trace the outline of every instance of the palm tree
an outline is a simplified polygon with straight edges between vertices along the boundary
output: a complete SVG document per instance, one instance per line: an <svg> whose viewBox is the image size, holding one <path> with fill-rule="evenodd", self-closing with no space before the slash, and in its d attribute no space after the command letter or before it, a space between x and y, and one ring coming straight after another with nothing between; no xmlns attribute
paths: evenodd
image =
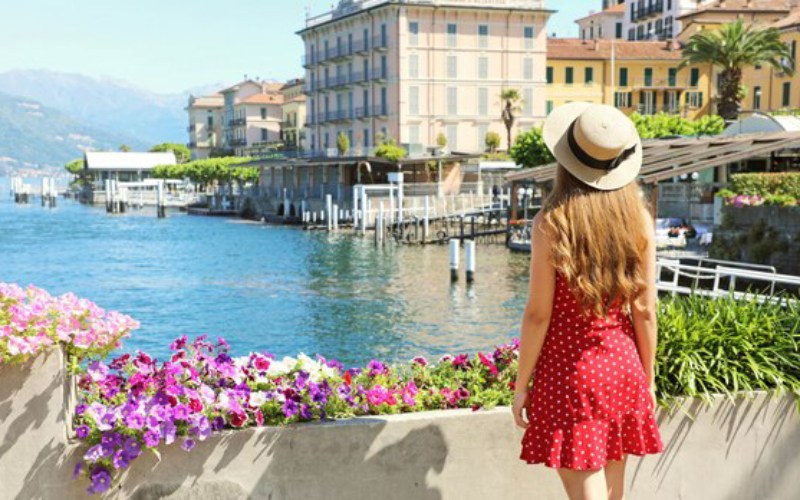
<svg viewBox="0 0 800 500"><path fill-rule="evenodd" d="M758 28L751 25L745 26L741 20L724 25L720 30L705 30L692 36L683 50L683 58L679 67L697 64L709 63L721 70L718 89L720 96L717 113L726 120L735 120L738 116L741 97L740 88L744 68L753 66L768 65L776 70L792 75L794 65L789 48L780 39L780 32L774 28Z"/></svg>
<svg viewBox="0 0 800 500"><path fill-rule="evenodd" d="M512 145L512 129L516 119L515 112L519 111L519 106L521 99L519 91L516 89L507 89L502 91L500 97L503 102L503 106L501 116L507 131L507 136L508 150L510 150Z"/></svg>

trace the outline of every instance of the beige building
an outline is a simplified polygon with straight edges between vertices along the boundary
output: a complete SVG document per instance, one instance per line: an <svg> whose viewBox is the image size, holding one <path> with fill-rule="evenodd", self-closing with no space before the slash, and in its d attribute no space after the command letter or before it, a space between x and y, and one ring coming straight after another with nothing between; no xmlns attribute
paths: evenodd
<svg viewBox="0 0 800 500"><path fill-rule="evenodd" d="M625 0L624 30L628 40L665 40L677 37L683 28L682 16L695 12L715 3L725 3L725 0L720 1L712 0ZM762 0L744 0L748 2L757 3Z"/></svg>
<svg viewBox="0 0 800 500"><path fill-rule="evenodd" d="M305 129L306 117L306 108L307 98L304 93L305 87L305 80L301 78L292 80L286 83L281 91L283 98L283 121L281 129L281 138L285 151L304 151L306 148L306 133Z"/></svg>
<svg viewBox="0 0 800 500"><path fill-rule="evenodd" d="M500 94L503 89L517 88L524 99L516 129L524 129L540 122L545 114L546 22L552 11L545 10L544 0L494 0L488 3L469 0L342 0L332 11L307 19L306 27L299 32L305 44L306 91L308 96L307 144L311 151L335 154L337 134L346 133L355 154L368 152L380 137L389 137L408 147L412 153L423 153L434 147L440 134L447 138L447 150L463 152L483 152L486 133L492 131L503 133Z"/></svg>
<svg viewBox="0 0 800 500"><path fill-rule="evenodd" d="M593 12L586 16L575 21L579 26L579 38L583 40L614 39L622 39L624 35L623 27L624 23L625 3L612 4L600 12Z"/></svg>
<svg viewBox="0 0 800 500"><path fill-rule="evenodd" d="M190 96L186 109L189 119L189 124L187 130L189 134L189 141L187 145L191 152L192 159L208 158L213 150L221 146L222 134L222 123L223 97L220 93L200 97Z"/></svg>
<svg viewBox="0 0 800 500"><path fill-rule="evenodd" d="M236 156L247 156L252 149L267 143L279 141L280 136L281 124L283 117L283 97L280 92L283 84L250 80L245 80L219 92L223 97L223 112L222 147Z"/></svg>

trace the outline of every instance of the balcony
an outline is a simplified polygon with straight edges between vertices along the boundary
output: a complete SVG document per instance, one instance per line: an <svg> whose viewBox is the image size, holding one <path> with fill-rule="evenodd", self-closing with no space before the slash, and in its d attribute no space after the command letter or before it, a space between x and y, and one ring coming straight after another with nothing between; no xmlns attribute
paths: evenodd
<svg viewBox="0 0 800 500"><path fill-rule="evenodd" d="M371 80L385 81L388 77L388 68L384 67L378 67L372 69Z"/></svg>
<svg viewBox="0 0 800 500"><path fill-rule="evenodd" d="M230 145L235 147L238 146L246 146L247 144L247 140L242 138L236 138L238 139L233 139L230 141Z"/></svg>
<svg viewBox="0 0 800 500"><path fill-rule="evenodd" d="M246 124L246 119L244 118L236 118L228 121L228 126L233 127L238 126L242 126Z"/></svg>
<svg viewBox="0 0 800 500"><path fill-rule="evenodd" d="M367 107L357 107L356 106L354 115L356 119L360 119L369 117L369 108Z"/></svg>
<svg viewBox="0 0 800 500"><path fill-rule="evenodd" d="M663 0L657 2L653 2L646 5L642 3L637 4L637 8L634 16L633 21L637 21L646 19L655 16L662 14L664 10Z"/></svg>
<svg viewBox="0 0 800 500"><path fill-rule="evenodd" d="M689 79L667 78L656 79L650 78L652 79L644 79L633 82L632 88L636 89L651 90L680 90L685 89L691 86Z"/></svg>
<svg viewBox="0 0 800 500"><path fill-rule="evenodd" d="M337 75L332 77L328 83L327 87L332 89L344 87L348 86L350 83L350 78L346 75Z"/></svg>
<svg viewBox="0 0 800 500"><path fill-rule="evenodd" d="M384 51L388 49L388 37L378 36L372 38L372 49L375 50Z"/></svg>

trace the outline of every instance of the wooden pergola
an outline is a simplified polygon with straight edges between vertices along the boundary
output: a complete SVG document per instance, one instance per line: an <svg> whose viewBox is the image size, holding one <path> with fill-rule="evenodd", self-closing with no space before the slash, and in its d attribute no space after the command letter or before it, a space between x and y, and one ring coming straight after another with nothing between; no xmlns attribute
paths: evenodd
<svg viewBox="0 0 800 500"><path fill-rule="evenodd" d="M643 141L643 163L639 178L640 182L651 188L651 209L655 218L658 193L658 182L684 174L721 166L755 157L770 156L781 150L800 148L800 132L789 131L727 136L715 136ZM557 163L552 163L547 165L507 174L505 179L512 183L512 218L516 218L516 185L534 183L540 185L545 193L548 185L555 179Z"/></svg>

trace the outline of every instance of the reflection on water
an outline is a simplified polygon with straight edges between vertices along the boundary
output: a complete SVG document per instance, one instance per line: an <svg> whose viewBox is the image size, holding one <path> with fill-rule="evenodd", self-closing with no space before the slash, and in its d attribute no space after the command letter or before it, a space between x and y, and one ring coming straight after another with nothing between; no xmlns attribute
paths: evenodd
<svg viewBox="0 0 800 500"><path fill-rule="evenodd" d="M510 254L501 246L479 246L477 281L472 287L449 283L448 252L445 246L375 248L369 240L345 234L334 235L212 218L191 217L175 213L161 221L148 211L109 217L104 211L61 200L57 208L49 211L36 204L18 206L9 201L6 186L0 185L0 281L32 283L56 293L73 291L102 305L132 315L143 325L125 344L125 350L143 349L163 357L170 339L180 334L224 336L237 354L263 349L281 356L304 352L339 359L348 364L362 364L370 359L405 360L420 354L430 356L466 351L486 350L517 335L518 323L526 295L528 256Z"/></svg>

